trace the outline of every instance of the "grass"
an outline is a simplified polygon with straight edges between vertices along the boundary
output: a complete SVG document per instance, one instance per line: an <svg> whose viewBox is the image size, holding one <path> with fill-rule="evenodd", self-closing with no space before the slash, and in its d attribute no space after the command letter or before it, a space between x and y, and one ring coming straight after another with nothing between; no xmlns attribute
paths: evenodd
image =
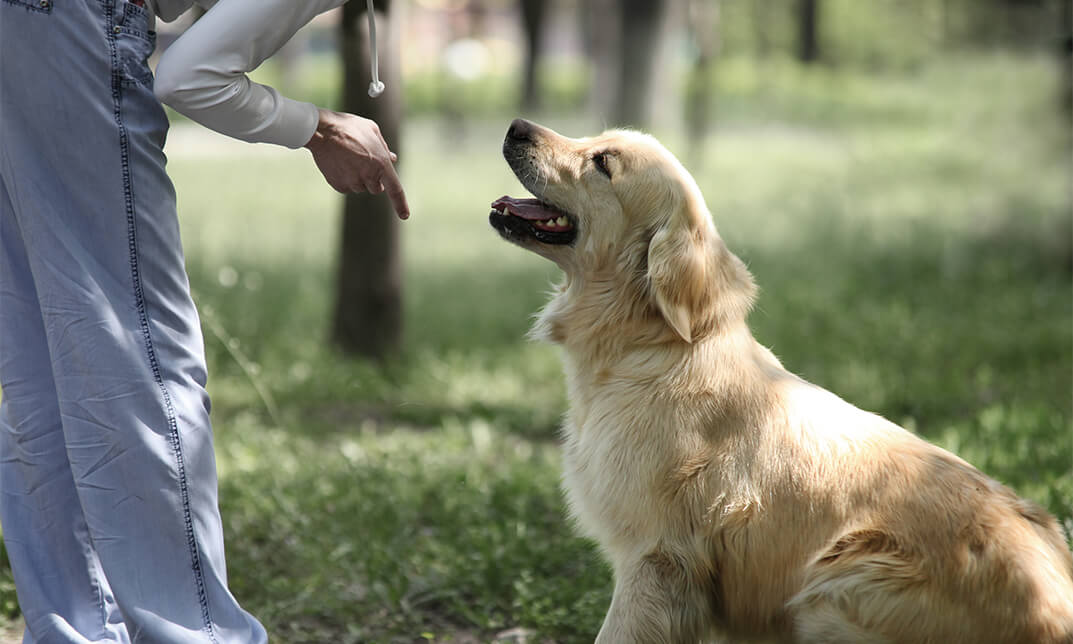
<svg viewBox="0 0 1073 644"><path fill-rule="evenodd" d="M610 597L610 574L590 543L574 536L559 495L555 428L566 403L555 350L523 340L530 320L557 272L542 260L501 242L485 223L490 200L522 191L497 153L510 114L468 123L463 136L433 118L406 124L402 171L414 215L404 228L406 330L403 354L384 367L346 359L326 343L340 203L302 153L233 144L181 127L168 144L193 287L204 317L232 591L265 622L276 642L485 642L517 626L559 643L592 641ZM728 60L718 68L718 127L699 143L674 130L655 132L693 168L722 234L758 278L762 292L751 322L756 336L794 371L862 407L876 411L951 449L1047 508L1073 529L1073 444L1070 403L1073 386L1073 281L1069 138L1053 92L1057 75L1046 58L997 56L936 61L907 73L804 71L786 64ZM579 118L551 117L546 123L572 136L593 133L597 127ZM0 578L0 603L12 614L10 575Z"/></svg>

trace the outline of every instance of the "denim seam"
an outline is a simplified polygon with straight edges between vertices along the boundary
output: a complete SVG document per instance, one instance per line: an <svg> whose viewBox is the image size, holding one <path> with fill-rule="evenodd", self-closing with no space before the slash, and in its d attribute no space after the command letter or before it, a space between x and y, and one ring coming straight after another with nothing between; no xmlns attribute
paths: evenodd
<svg viewBox="0 0 1073 644"><path fill-rule="evenodd" d="M90 573L91 585L99 611L101 623L101 628L100 635L102 640L107 640L109 637L108 628L109 620L107 608L104 595L104 590L100 580L106 578L100 567L99 561L95 559L95 553L87 522L83 515L82 524L86 531L85 555L88 560L92 562L96 562L96 567L91 564L91 568L97 568Z"/></svg>
<svg viewBox="0 0 1073 644"><path fill-rule="evenodd" d="M30 0L2 0L7 4L24 7L28 11L47 14L51 13L53 2L49 2L43 6L39 3L35 4Z"/></svg>
<svg viewBox="0 0 1073 644"><path fill-rule="evenodd" d="M124 73L121 73L119 81L123 87L131 88L135 88L139 86L151 86L152 78L152 73L147 67L142 71L136 74L136 70L132 70L127 67L125 63L121 63L124 68Z"/></svg>
<svg viewBox="0 0 1073 644"><path fill-rule="evenodd" d="M163 380L152 339L147 308L142 287L137 256L137 243L133 188L129 160L129 137L122 119L121 103L123 80L118 57L115 33L110 28L107 33L112 63L112 93L114 109L114 118L119 134L124 196L128 230L128 244L130 267L136 307L147 356L156 383L160 390L165 407L169 433L168 437L176 459L187 542L205 630L213 644L217 642L211 619L199 549L194 531L186 474L185 463L176 416L168 390ZM108 25L113 25L115 19L113 2L104 2Z"/></svg>
<svg viewBox="0 0 1073 644"><path fill-rule="evenodd" d="M152 29L140 29L141 20L148 20L148 15L145 10L128 1L124 3L123 9L122 22L118 24L119 31L112 30L117 35L127 35L148 45L150 54L155 47L156 34ZM149 85L152 81L152 74L147 63L143 64L144 61L133 61L126 57L119 57L124 73L121 78L124 87L135 87L139 85Z"/></svg>
<svg viewBox="0 0 1073 644"><path fill-rule="evenodd" d="M121 26L120 33L128 34L134 36L147 42L151 42L154 32L141 30L133 27L129 27ZM3 0L7 2L11 0Z"/></svg>
<svg viewBox="0 0 1073 644"><path fill-rule="evenodd" d="M124 6L124 12L122 29L129 29L133 32L145 37L154 32L149 28L152 24L152 15L145 7L134 4L131 0L127 0ZM147 26L146 30L132 28L128 26L132 18L145 23Z"/></svg>

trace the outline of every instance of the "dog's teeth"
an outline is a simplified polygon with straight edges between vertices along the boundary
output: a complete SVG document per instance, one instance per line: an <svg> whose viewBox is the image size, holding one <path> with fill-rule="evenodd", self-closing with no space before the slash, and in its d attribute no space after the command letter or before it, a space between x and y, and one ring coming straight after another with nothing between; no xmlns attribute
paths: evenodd
<svg viewBox="0 0 1073 644"><path fill-rule="evenodd" d="M566 226L568 222L566 218L567 217L561 216L556 221L556 223L560 226L564 227Z"/></svg>

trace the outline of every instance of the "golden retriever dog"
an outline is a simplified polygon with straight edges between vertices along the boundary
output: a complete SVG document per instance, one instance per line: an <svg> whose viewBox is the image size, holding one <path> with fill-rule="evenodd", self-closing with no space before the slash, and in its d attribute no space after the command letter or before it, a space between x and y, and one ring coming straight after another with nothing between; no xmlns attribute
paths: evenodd
<svg viewBox="0 0 1073 644"><path fill-rule="evenodd" d="M566 275L535 324L533 336L561 345L570 405L563 427L563 486L579 528L596 540L615 571L613 597L597 643L692 643L703 641L966 643L1073 643L1073 559L1056 520L957 457L791 374L752 336L745 321L756 292L750 273L719 237L696 182L657 140L634 131L612 131L591 138L571 139L525 120L512 122L502 150L514 174L536 199L500 198L493 203L489 221L502 237L557 263Z"/></svg>

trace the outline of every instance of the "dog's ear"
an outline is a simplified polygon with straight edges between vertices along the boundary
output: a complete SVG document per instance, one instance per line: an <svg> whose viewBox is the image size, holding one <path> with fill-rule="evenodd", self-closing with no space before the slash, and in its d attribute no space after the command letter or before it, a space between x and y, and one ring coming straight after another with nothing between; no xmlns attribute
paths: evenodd
<svg viewBox="0 0 1073 644"><path fill-rule="evenodd" d="M701 198L684 198L680 205L672 210L669 217L653 236L648 249L648 273L651 295L655 305L675 333L688 343L693 342L698 324L705 317L714 294L713 241L717 238L708 213Z"/></svg>

